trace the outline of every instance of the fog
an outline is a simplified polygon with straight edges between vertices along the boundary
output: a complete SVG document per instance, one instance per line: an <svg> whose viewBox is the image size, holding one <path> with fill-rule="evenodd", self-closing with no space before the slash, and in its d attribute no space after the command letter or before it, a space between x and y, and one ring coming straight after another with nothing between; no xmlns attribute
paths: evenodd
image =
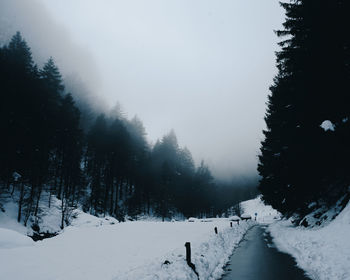
<svg viewBox="0 0 350 280"><path fill-rule="evenodd" d="M76 84L80 84L78 97L94 104L96 110L108 111L119 101L129 118L137 114L144 123L150 141L154 142L173 128L176 132L180 145L189 147L197 163L203 158L208 164L216 177L226 179L256 176L257 157L264 126L264 118L268 89L276 72L275 65L275 53L278 39L272 30L280 29L284 14L277 1L250 0L246 1L230 0L215 1L195 0L150 1L134 0L129 1L59 0L21 0L0 0L0 43L5 43L16 30L20 30L32 49L35 60L41 65L50 55L54 57L68 83L68 90L74 91Z"/></svg>

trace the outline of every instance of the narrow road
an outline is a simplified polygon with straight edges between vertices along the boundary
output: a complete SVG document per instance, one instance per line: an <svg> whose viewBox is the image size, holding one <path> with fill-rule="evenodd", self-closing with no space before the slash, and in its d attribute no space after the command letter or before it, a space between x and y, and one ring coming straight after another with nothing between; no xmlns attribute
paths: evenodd
<svg viewBox="0 0 350 280"><path fill-rule="evenodd" d="M311 279L304 275L304 272L296 266L294 259L289 255L279 252L273 245L270 235L265 231L265 227L261 226L256 226L247 232L245 237L236 249L231 257L229 262L225 269L225 273L222 280L304 280Z"/></svg>

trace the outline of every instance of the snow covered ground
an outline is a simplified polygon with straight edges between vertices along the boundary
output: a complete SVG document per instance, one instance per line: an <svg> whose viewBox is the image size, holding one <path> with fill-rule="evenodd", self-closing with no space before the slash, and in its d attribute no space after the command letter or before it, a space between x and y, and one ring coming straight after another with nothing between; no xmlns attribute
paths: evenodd
<svg viewBox="0 0 350 280"><path fill-rule="evenodd" d="M9 229L20 233L24 235L30 234L30 231L22 224L24 223L18 223L17 220L17 215L18 209L17 205L13 202L9 202L4 205L4 209L6 209L6 211L4 212L0 210L0 227L3 228Z"/></svg>
<svg viewBox="0 0 350 280"><path fill-rule="evenodd" d="M269 226L269 230L278 249L294 256L299 267L305 270L312 279L319 280L350 280L350 202L345 208L334 220L322 227L307 228L299 227L293 227L290 220L277 222Z"/></svg>
<svg viewBox="0 0 350 280"><path fill-rule="evenodd" d="M15 231L4 228L0 228L0 249L5 249L21 247L26 246L32 246L34 245L34 241L29 237L25 235L19 233Z"/></svg>
<svg viewBox="0 0 350 280"><path fill-rule="evenodd" d="M263 224L267 223L271 223L277 220L281 217L280 213L269 205L265 205L263 201L261 200L261 196L258 196L257 198L245 201L240 204L242 211L242 213L250 215L254 220L255 216L255 212L257 215L257 222Z"/></svg>
<svg viewBox="0 0 350 280"><path fill-rule="evenodd" d="M242 238L247 230L255 223L251 222L242 222L239 226L234 224L232 229L227 218L214 219L210 222L197 221L193 222L146 222L142 221L119 223L111 218L98 218L81 212L70 226L57 236L43 241L34 242L28 237L10 229L0 229L0 263L1 279L21 280L26 279L46 280L51 279L98 280L139 279L197 279L196 275L187 265L185 259L185 242L191 242L192 248L192 260L201 279L219 279L223 272L222 268L226 263L233 250ZM214 234L214 227L218 227L218 234Z"/></svg>
<svg viewBox="0 0 350 280"><path fill-rule="evenodd" d="M196 219L192 222L185 221L181 222L137 221L120 223L112 217L100 218L76 210L70 226L66 227L58 236L34 243L26 234L30 233L27 228L16 222L16 205L11 203L5 206L7 212L0 212L0 263L1 279L21 280L26 279L47 280L51 279L60 280L96 280L177 279L197 279L196 274L186 265L184 242L191 242L192 252L192 260L201 279L220 279L223 269L234 249L241 240L248 229L255 224L255 221L234 223L231 229L229 219L224 218ZM278 249L295 257L297 263L313 280L350 280L350 204L331 222L324 223L323 227L306 228L293 226L290 221L280 220L280 214L270 206L266 206L260 197L241 203L242 212L254 217L257 212L257 223L270 224L268 228ZM58 205L54 204L52 212L42 216L40 225L43 229L54 230L58 228ZM218 227L218 234L214 234L214 227Z"/></svg>

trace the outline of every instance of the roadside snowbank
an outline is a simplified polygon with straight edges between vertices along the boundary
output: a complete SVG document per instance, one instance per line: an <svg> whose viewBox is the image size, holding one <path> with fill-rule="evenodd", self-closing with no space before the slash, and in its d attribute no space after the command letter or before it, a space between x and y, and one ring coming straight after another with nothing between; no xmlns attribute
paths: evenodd
<svg viewBox="0 0 350 280"><path fill-rule="evenodd" d="M231 228L228 219L216 219L212 222L136 222L116 223L116 221L107 220L80 213L81 217L72 222L72 226L66 227L62 233L55 237L36 242L31 246L17 246L15 241L11 249L0 248L1 276L5 279L20 280L25 279L48 280L46 279L67 280L72 279L77 280L82 279L87 280L106 279L110 280L131 279L197 279L197 277L187 265L185 261L185 242L191 242L192 248L192 261L195 265L201 279L218 279L223 272L222 268L226 263L230 255L245 233L254 223L250 222L243 222ZM214 234L214 227L218 228L219 234ZM9 243L8 238L4 238L4 243ZM170 264L163 264L167 260Z"/></svg>
<svg viewBox="0 0 350 280"><path fill-rule="evenodd" d="M331 280L335 279L340 280L350 279L350 202L343 211L330 223L323 227L310 229L299 227L293 227L290 221L283 221L274 223L269 226L269 230L278 249L294 256L298 265L307 272L312 279L323 280Z"/></svg>
<svg viewBox="0 0 350 280"><path fill-rule="evenodd" d="M176 242L176 246L166 254L150 263L146 266L141 266L135 269L132 269L123 274L118 275L114 280L130 280L143 279L147 280L160 279L174 279L182 280L197 279L196 275L187 265L185 259L185 250L184 245L185 241L191 241L192 253L192 261L195 265L200 279L219 279L224 272L223 269L234 249L241 240L246 232L254 223L252 222L244 222L239 225L233 225L233 229L228 226L229 222L225 219L215 219L216 223L204 223L188 224L184 222L179 225L183 228L182 232L176 231L176 237L174 236L173 240L167 244L161 245L168 247L172 243ZM218 226L219 231L218 235L214 234L214 226ZM170 264L163 264L166 259ZM184 230L187 226L189 229ZM194 232L195 227L198 227Z"/></svg>

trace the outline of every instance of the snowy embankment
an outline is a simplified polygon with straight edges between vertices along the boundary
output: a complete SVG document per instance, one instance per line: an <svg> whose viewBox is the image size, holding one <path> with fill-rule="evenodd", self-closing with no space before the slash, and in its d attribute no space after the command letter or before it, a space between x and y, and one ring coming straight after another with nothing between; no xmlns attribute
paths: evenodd
<svg viewBox="0 0 350 280"><path fill-rule="evenodd" d="M234 249L254 222L243 222L231 228L228 219L214 219L210 222L136 222L114 223L101 218L97 218L81 212L77 219L60 234L55 237L36 242L32 242L30 238L8 229L0 229L0 262L1 278L15 280L30 279L43 280L52 279L77 280L82 279L87 280L106 279L110 280L127 279L197 279L196 275L187 265L185 259L185 242L191 242L192 250L192 260L201 279L219 279L223 271L222 269ZM214 234L214 227L218 227L218 234Z"/></svg>
<svg viewBox="0 0 350 280"><path fill-rule="evenodd" d="M272 222L281 218L281 214L276 210L269 205L265 205L261 198L261 196L258 196L257 198L245 201L240 204L241 209L242 213L250 215L254 220L255 218L255 213L256 215L256 221L259 223L264 224L268 224Z"/></svg>
<svg viewBox="0 0 350 280"><path fill-rule="evenodd" d="M22 214L21 223L17 223L18 208L18 204L14 200L10 199L5 203L3 205L2 210L0 210L0 228L6 228L20 233L26 235L32 236L34 232L32 227L34 224L38 226L40 232L45 233L57 233L61 231L60 224L61 226L61 201L56 198L52 195L50 208L48 205L49 204L41 202L40 205L40 210L37 217L29 216L27 222L27 226L24 226L24 220L26 219L24 210ZM97 222L98 218L97 217L94 221L91 215L90 221ZM49 195L43 191L42 198ZM74 210L72 214L77 213L82 213L78 210ZM43 201L47 201L47 199L43 199ZM78 220L82 221L81 219Z"/></svg>
<svg viewBox="0 0 350 280"><path fill-rule="evenodd" d="M278 249L294 256L299 267L305 270L312 279L323 280L346 280L350 279L350 202L341 213L331 222L323 227L309 229L300 227L293 227L290 221L280 221L269 226L269 230Z"/></svg>

